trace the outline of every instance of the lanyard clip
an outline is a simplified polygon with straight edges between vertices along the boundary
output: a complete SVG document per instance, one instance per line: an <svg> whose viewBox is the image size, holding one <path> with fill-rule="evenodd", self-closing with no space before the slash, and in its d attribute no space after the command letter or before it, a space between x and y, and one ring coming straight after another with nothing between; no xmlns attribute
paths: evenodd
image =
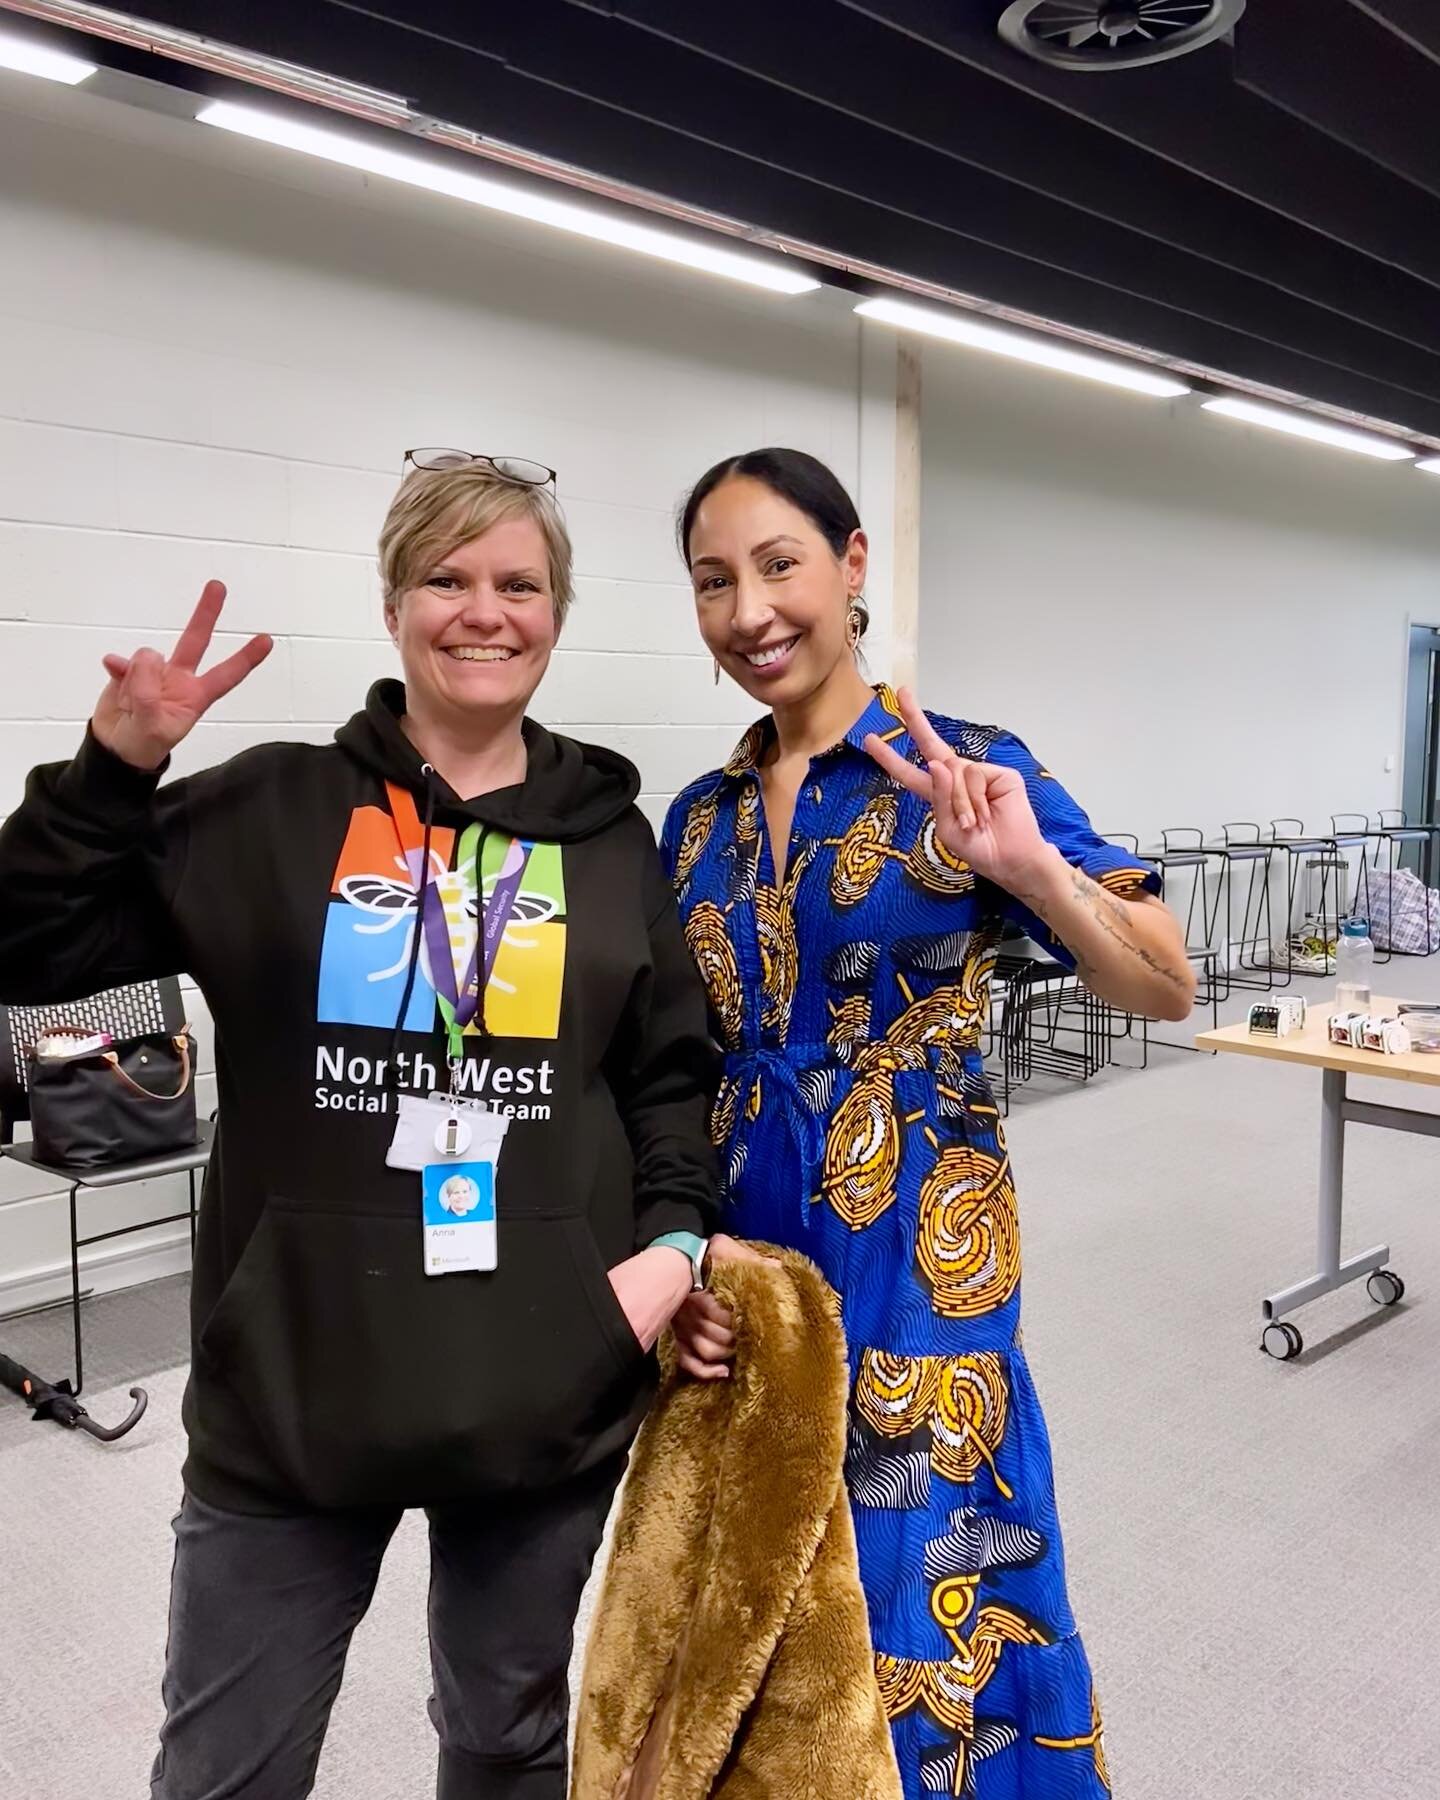
<svg viewBox="0 0 1440 1800"><path fill-rule="evenodd" d="M460 1080L461 1070L465 1060L463 1036L461 1029L451 1015L447 1020L447 1063L449 1075L449 1093L452 1101L460 1095Z"/></svg>

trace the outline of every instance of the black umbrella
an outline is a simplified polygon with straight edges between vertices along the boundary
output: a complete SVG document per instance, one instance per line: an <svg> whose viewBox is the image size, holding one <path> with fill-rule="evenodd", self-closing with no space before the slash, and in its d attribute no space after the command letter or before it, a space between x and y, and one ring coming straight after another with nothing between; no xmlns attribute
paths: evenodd
<svg viewBox="0 0 1440 1800"><path fill-rule="evenodd" d="M0 1352L0 1384L17 1394L31 1407L35 1421L52 1420L67 1429L79 1429L104 1442L111 1442L125 1435L138 1423L148 1406L148 1396L142 1388L133 1387L128 1391L135 1404L129 1416L116 1427L106 1428L94 1421L80 1403L68 1378L56 1384L50 1384Z"/></svg>

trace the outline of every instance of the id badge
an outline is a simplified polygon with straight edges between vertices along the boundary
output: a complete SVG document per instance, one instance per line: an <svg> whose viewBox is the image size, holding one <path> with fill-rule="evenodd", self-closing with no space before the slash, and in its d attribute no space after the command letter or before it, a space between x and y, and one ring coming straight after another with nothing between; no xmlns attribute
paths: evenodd
<svg viewBox="0 0 1440 1800"><path fill-rule="evenodd" d="M488 1113L483 1101L457 1096L405 1094L398 1098L396 1127L385 1159L389 1167L420 1173L434 1159L464 1157L476 1141L487 1143L502 1136L509 1118Z"/></svg>
<svg viewBox="0 0 1440 1800"><path fill-rule="evenodd" d="M495 1201L495 1162L488 1160L432 1163L423 1170L424 1267L426 1275L441 1275L464 1271L493 1271L499 1266Z"/></svg>
<svg viewBox="0 0 1440 1800"><path fill-rule="evenodd" d="M498 1156L510 1122L508 1115L491 1112L480 1102L456 1095L404 1095L399 1098L397 1125L386 1157L387 1165L421 1174L423 1265L427 1276L466 1271L494 1271L498 1265L496 1192Z"/></svg>

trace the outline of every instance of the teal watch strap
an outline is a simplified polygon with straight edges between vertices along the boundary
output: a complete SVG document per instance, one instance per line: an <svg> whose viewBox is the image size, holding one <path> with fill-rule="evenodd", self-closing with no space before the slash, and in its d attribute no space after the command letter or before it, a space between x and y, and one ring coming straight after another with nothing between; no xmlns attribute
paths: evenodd
<svg viewBox="0 0 1440 1800"><path fill-rule="evenodd" d="M706 1240L693 1232L678 1231L663 1234L651 1241L649 1248L666 1247L680 1251L690 1261L692 1273L692 1291L700 1291L705 1285L704 1261L708 1246Z"/></svg>

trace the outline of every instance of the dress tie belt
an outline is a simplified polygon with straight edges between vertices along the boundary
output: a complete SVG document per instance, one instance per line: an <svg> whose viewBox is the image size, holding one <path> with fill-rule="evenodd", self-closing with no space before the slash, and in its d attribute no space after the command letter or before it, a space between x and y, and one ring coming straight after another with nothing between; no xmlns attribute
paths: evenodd
<svg viewBox="0 0 1440 1800"><path fill-rule="evenodd" d="M749 1129L748 1104L757 1079L761 1082L762 1103L772 1093L787 1117L799 1156L799 1204L802 1229L810 1230L810 1171L824 1159L825 1125L807 1102L791 1049L761 1046L732 1053L727 1059L727 1072L737 1084L738 1128L742 1133ZM833 1048L825 1046L824 1056L833 1057Z"/></svg>

